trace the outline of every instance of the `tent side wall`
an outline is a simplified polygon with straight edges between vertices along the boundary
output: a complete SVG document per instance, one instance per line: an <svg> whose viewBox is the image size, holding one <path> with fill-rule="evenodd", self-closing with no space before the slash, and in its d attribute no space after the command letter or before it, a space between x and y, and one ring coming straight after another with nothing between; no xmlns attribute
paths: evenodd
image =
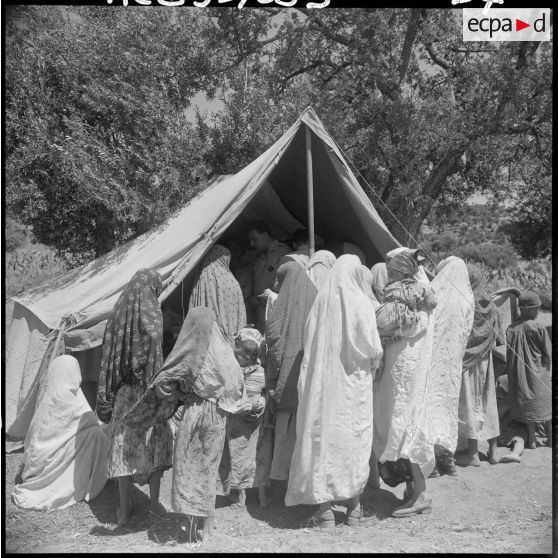
<svg viewBox="0 0 558 558"><path fill-rule="evenodd" d="M5 427L7 434L11 434L10 429L19 413L24 399L34 380L49 342L49 328L36 316L29 310L17 302L14 302L14 307L6 341L6 352L4 376L5 380Z"/></svg>
<svg viewBox="0 0 558 558"><path fill-rule="evenodd" d="M22 408L29 409L32 405L28 396L52 336L48 334L59 326L64 315L71 313L78 322L64 333L65 350L80 360L86 397L93 403L100 358L100 349L106 320L118 296L135 271L148 267L161 273L165 287L159 299L164 302L184 282L189 283L198 263L210 247L230 228L240 232L248 217L258 217L260 210L275 219L277 227L290 233L307 220L307 211L304 137L306 125L312 129L317 182L315 189L317 224L327 230L334 238L360 243L372 263L383 257L386 251L398 245L385 226L318 118L313 111L306 111L296 123L264 153L234 176L220 177L161 226L98 259L25 293L16 299L7 341L6 376L6 430L8 435ZM180 294L180 314L184 313L190 288L186 286L183 292L173 294L175 299ZM18 427L19 436L26 434Z"/></svg>

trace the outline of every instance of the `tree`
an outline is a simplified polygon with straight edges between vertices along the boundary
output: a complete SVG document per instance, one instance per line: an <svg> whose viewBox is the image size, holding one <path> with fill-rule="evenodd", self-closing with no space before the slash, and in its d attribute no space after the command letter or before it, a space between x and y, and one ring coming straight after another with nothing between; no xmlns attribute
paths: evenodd
<svg viewBox="0 0 558 558"><path fill-rule="evenodd" d="M63 8L17 7L8 19L6 49L6 169L8 210L32 227L40 240L91 258L155 225L202 188L209 174L237 172L276 140L308 104L313 106L354 166L355 173L390 228L401 242L410 244L432 211L453 212L474 191L491 191L497 197L531 195L535 177L550 172L552 85L552 47L550 43L463 43L461 25L452 10L389 9L281 10L196 9ZM210 120L199 116L192 123L185 112L197 92L222 100L223 108Z"/></svg>
<svg viewBox="0 0 558 558"><path fill-rule="evenodd" d="M550 43L501 43L495 46L463 42L460 22L451 10L393 9L340 9L336 10L294 10L288 13L273 32L265 34L265 26L259 28L260 51L257 81L267 81L267 116L273 124L262 129L276 126L273 114L282 113L292 98L298 111L309 103L315 107L342 148L355 163L357 174L373 188L367 190L383 217L403 243L417 237L420 226L435 206L454 208L475 191L492 191L502 198L509 186L502 172L507 168L514 172L534 157L549 167L551 136L545 130L550 128L552 100L552 48ZM245 22L245 13L232 12L219 22L232 49L240 36L234 32ZM535 137L540 149L528 149ZM237 86L228 97L233 98L239 91ZM252 53L258 37L252 39Z"/></svg>
<svg viewBox="0 0 558 558"><path fill-rule="evenodd" d="M196 193L212 170L207 168L204 161L204 146L185 112L193 95L200 90L210 91L213 83L206 75L213 61L203 49L202 35L211 36L213 26L207 18L197 19L174 10L151 10L148 16L138 10L108 7L55 8L33 6L14 9L8 16L6 47L6 198L8 210L26 224L32 225L36 239L87 260L111 250L114 246L151 228Z"/></svg>
<svg viewBox="0 0 558 558"><path fill-rule="evenodd" d="M509 217L501 227L502 231L507 235L518 252L526 259L544 258L551 255L552 251L552 184L550 176L539 176L537 180L534 176L531 181L519 190L521 195L511 208Z"/></svg>

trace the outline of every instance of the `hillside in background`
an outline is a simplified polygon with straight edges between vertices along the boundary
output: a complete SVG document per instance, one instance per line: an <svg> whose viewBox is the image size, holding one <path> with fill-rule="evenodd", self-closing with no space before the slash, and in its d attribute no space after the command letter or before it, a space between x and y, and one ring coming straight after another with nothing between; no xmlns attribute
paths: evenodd
<svg viewBox="0 0 558 558"><path fill-rule="evenodd" d="M522 258L512 243L509 234L510 223L507 208L496 204L464 204L448 212L437 211L422 225L418 242L428 255L437 263L451 255L457 256L482 268L486 277L488 290L492 292L503 287L516 287L522 290L532 289L539 293L543 302L543 308L551 309L552 287L552 262L550 257L527 260Z"/></svg>

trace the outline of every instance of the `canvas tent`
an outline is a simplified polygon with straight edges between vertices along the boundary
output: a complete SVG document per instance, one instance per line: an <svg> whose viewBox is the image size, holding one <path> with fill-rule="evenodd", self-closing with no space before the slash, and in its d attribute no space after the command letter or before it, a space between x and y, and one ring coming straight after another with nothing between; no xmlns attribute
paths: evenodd
<svg viewBox="0 0 558 558"><path fill-rule="evenodd" d="M5 365L5 427L9 440L16 441L24 438L34 410L37 390L41 375L52 355L64 351L75 355L80 362L84 381L96 381L103 333L107 318L124 286L138 269L151 268L162 274L164 286L160 301L175 299L176 304L187 308L189 291L184 287L203 255L224 234L245 235L248 223L255 218L266 221L276 236L289 236L296 229L307 224L308 206L306 166L306 130L310 129L314 192L314 216L316 233L330 242L351 242L360 246L366 255L368 266L384 259L385 253L399 245L384 224L341 153L313 110L308 108L287 132L265 152L236 175L216 177L205 190L168 219L165 223L93 261L13 298L13 313L6 340Z"/></svg>

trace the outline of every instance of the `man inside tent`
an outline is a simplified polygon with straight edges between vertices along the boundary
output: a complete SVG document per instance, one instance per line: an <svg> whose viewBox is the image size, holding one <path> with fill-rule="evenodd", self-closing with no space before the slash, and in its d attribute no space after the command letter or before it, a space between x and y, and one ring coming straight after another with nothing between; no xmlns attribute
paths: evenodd
<svg viewBox="0 0 558 558"><path fill-rule="evenodd" d="M256 327L263 335L265 328L265 311L269 290L273 289L276 278L276 272L282 257L291 251L287 245L275 239L271 236L271 232L267 224L262 221L253 221L248 228L248 236L251 246L256 250L257 255L253 268L253 277L252 296L249 303L256 308Z"/></svg>
<svg viewBox="0 0 558 558"><path fill-rule="evenodd" d="M282 258L281 263L284 263L288 261L294 261L300 263L304 268L308 262L310 253L309 244L309 234L307 229L297 229L294 233L292 243L294 250Z"/></svg>

